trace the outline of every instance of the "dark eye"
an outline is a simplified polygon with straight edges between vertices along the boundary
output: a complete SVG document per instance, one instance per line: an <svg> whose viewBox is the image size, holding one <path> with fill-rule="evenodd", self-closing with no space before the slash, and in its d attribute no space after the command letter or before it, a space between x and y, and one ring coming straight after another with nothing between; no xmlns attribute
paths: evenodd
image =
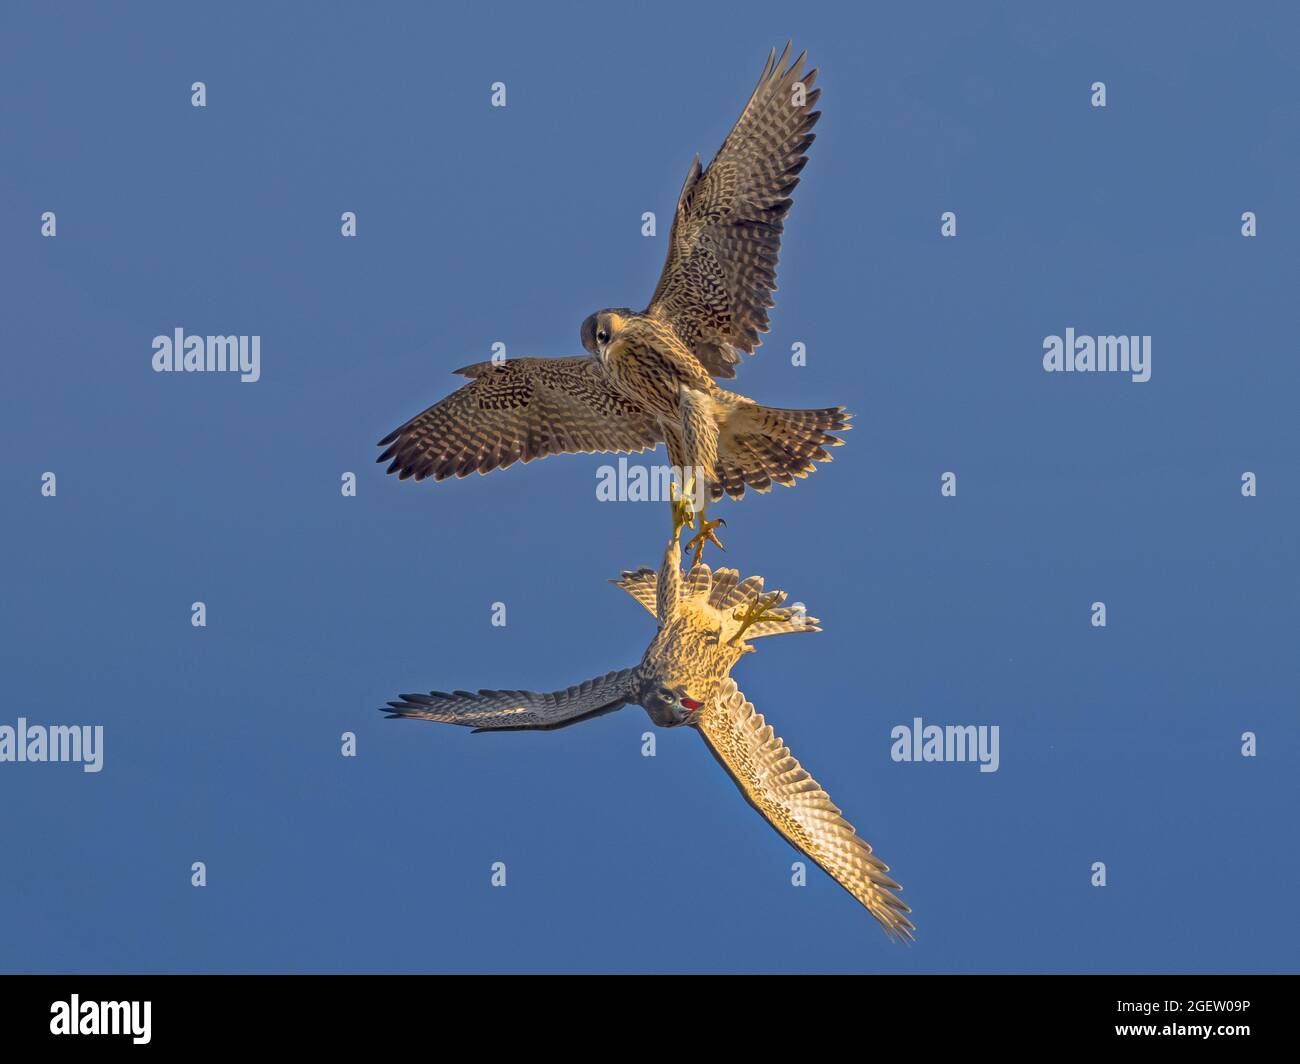
<svg viewBox="0 0 1300 1064"><path fill-rule="evenodd" d="M598 342L603 343L607 343L609 339L609 334L607 330L602 328L597 331L596 336Z"/></svg>
<svg viewBox="0 0 1300 1064"><path fill-rule="evenodd" d="M701 703L692 699L682 696L679 701L682 707L693 712L701 707Z"/></svg>

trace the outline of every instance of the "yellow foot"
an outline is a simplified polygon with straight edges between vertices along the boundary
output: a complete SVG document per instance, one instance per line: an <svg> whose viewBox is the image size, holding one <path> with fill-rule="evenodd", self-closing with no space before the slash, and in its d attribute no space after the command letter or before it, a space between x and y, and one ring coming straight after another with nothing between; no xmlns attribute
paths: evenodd
<svg viewBox="0 0 1300 1064"><path fill-rule="evenodd" d="M733 614L733 619L739 622L740 626L728 642L734 646L752 625L762 621L783 619L782 615L770 612L771 608L782 598L779 592L773 592L766 596L758 595L743 608L738 607Z"/></svg>
<svg viewBox="0 0 1300 1064"><path fill-rule="evenodd" d="M719 519L710 521L701 515L701 522L699 532L684 546L687 552L694 551L693 567L701 564L702 555L707 544L711 542L721 550L725 549L715 534L716 528L725 527L725 520Z"/></svg>
<svg viewBox="0 0 1300 1064"><path fill-rule="evenodd" d="M695 528L695 512L690 502L679 492L675 483L670 485L670 495L674 538L678 537L684 527Z"/></svg>

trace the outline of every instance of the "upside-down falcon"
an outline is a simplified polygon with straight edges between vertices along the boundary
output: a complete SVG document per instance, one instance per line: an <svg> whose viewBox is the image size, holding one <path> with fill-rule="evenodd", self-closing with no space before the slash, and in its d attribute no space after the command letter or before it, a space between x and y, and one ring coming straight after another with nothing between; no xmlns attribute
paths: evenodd
<svg viewBox="0 0 1300 1064"><path fill-rule="evenodd" d="M740 579L737 571L695 563L684 576L681 571L680 530L687 522L686 503L673 502L673 530L658 572L647 568L625 573L616 582L656 617L658 631L639 664L556 691L490 690L403 694L382 710L391 717L429 720L488 730L556 730L639 703L658 727L693 726L748 801L784 838L823 868L877 919L890 937L911 941L915 929L889 870L741 692L729 674L742 657L755 649L750 640L768 636L820 631L818 620L799 609L780 606L787 596L781 591L765 592L761 575Z"/></svg>

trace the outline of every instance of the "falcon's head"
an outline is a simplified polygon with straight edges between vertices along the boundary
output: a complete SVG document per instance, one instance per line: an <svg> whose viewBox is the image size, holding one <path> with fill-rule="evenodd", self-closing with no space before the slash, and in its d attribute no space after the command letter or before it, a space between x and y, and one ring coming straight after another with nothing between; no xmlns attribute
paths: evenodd
<svg viewBox="0 0 1300 1064"><path fill-rule="evenodd" d="M633 314L629 308L607 308L588 316L583 322L580 333L582 345L589 353L603 358L609 345L614 342L622 331L627 318Z"/></svg>
<svg viewBox="0 0 1300 1064"><path fill-rule="evenodd" d="M672 727L692 722L704 705L703 699L693 698L686 688L680 685L671 685L652 679L644 683L639 693L638 701L646 710L656 724L665 727Z"/></svg>

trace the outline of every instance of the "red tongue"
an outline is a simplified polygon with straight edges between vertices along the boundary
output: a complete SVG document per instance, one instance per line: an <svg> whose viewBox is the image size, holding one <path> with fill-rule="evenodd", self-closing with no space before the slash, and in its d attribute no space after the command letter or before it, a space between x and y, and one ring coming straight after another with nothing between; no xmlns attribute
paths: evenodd
<svg viewBox="0 0 1300 1064"><path fill-rule="evenodd" d="M702 704L698 702L687 698L682 698L680 701L681 705L685 708L692 711L699 709Z"/></svg>

